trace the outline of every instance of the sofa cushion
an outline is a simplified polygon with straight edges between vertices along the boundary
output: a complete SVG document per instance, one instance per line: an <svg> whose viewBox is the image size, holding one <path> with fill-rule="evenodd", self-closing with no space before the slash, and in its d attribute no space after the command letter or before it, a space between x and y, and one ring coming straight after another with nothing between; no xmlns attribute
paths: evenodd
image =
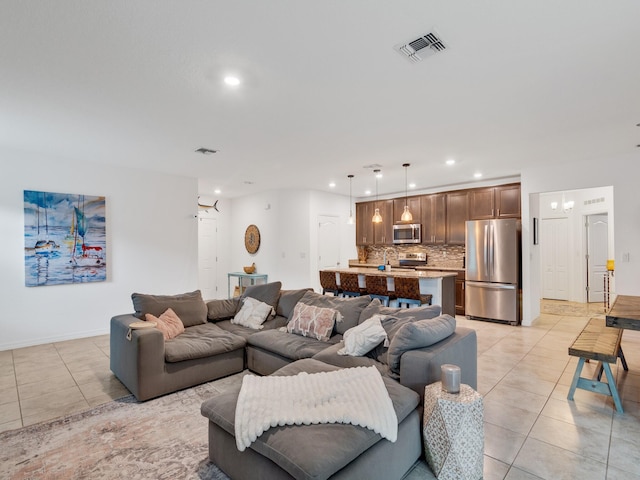
<svg viewBox="0 0 640 480"><path fill-rule="evenodd" d="M341 355L337 352L343 348L343 343L342 342L328 346L312 357L312 358L328 364L343 368L348 368L362 366L374 366L379 370L381 374L386 375L389 373L389 367L384 363L380 362L376 359L369 356L357 356Z"/></svg>
<svg viewBox="0 0 640 480"><path fill-rule="evenodd" d="M170 307L164 313L157 317L149 313L145 314L145 320L149 322L155 322L157 327L163 334L164 339L167 340L174 338L185 331L185 328L181 320Z"/></svg>
<svg viewBox="0 0 640 480"><path fill-rule="evenodd" d="M202 298L200 289L192 292L176 295L154 295L135 293L131 295L136 318L144 319L144 314L149 313L157 317L170 308L176 313L183 323L186 328L195 325L207 323L207 307Z"/></svg>
<svg viewBox="0 0 640 480"><path fill-rule="evenodd" d="M343 336L344 347L337 352L339 355L361 356L367 353L381 343L388 341L387 334L381 323L382 315L375 315L360 324L346 331Z"/></svg>
<svg viewBox="0 0 640 480"><path fill-rule="evenodd" d="M266 351L275 353L284 358L294 360L310 358L330 345L329 343L312 338L292 334L285 331L277 330L264 330L255 333L246 339L248 345L260 348ZM329 342L336 343L340 341L342 337L339 335L334 335Z"/></svg>
<svg viewBox="0 0 640 480"><path fill-rule="evenodd" d="M263 328L263 324L272 313L275 313L274 308L270 305L250 297L247 297L242 300L242 307L232 320L231 323L241 325L256 330L260 330Z"/></svg>
<svg viewBox="0 0 640 480"><path fill-rule="evenodd" d="M416 321L403 324L391 339L387 354L388 359L387 363L390 369L394 374L399 375L400 371L400 360L402 355L407 351L430 346L448 337L454 333L456 326L456 319L446 314L435 318Z"/></svg>
<svg viewBox="0 0 640 480"><path fill-rule="evenodd" d="M290 320L287 325L287 332L317 339L323 341L328 341L331 336L334 326L336 318L338 312L335 309L318 307L299 302L295 306Z"/></svg>
<svg viewBox="0 0 640 480"><path fill-rule="evenodd" d="M419 320L438 317L441 313L441 306L437 305L428 305L411 308L396 308L383 306L379 299L375 298L362 310L359 322L361 322L377 314L388 316L393 316L398 318L411 317L417 320Z"/></svg>
<svg viewBox="0 0 640 480"><path fill-rule="evenodd" d="M247 297L250 297L265 303L271 306L275 309L277 305L282 283L278 281L264 284L253 285L246 287L240 298L241 301L238 305L238 310L242 307L242 300Z"/></svg>
<svg viewBox="0 0 640 480"><path fill-rule="evenodd" d="M310 288L304 288L306 289L290 290L281 290L276 310L276 314L280 316L286 317L288 319L290 318L294 308L307 291L314 291Z"/></svg>
<svg viewBox="0 0 640 480"><path fill-rule="evenodd" d="M207 302L207 317L209 321L217 321L229 319L234 317L239 308L240 300L238 296L231 299L218 299Z"/></svg>
<svg viewBox="0 0 640 480"><path fill-rule="evenodd" d="M235 350L244 348L246 342L244 338L233 334L220 328L216 324L210 323L198 325L187 328L184 333L172 339L165 342L165 361L171 363L213 356Z"/></svg>
<svg viewBox="0 0 640 480"><path fill-rule="evenodd" d="M340 313L340 317L336 319L335 330L337 333L342 334L359 323L360 316L365 307L371 302L371 297L367 295L363 296L347 298L324 295L308 290L300 300L300 302L310 305L326 308L332 308L336 310Z"/></svg>
<svg viewBox="0 0 640 480"><path fill-rule="evenodd" d="M270 428L254 441L250 448L271 460L295 478L309 480L330 477L382 439L379 435L366 428L345 424L319 424L315 425L287 426ZM240 388L239 386L204 402L201 407L201 413L230 434L235 435L235 408ZM383 378L399 423L403 420L417 407L420 398L418 394L388 378ZM278 370L272 375L295 375L301 372L314 373L334 370L338 368L312 359L307 359L292 363ZM258 332L257 335L270 332Z"/></svg>
<svg viewBox="0 0 640 480"><path fill-rule="evenodd" d="M256 330L244 326L231 323L231 320L223 320L216 323L219 327L236 335L242 336L243 338L247 338L257 332ZM277 315L276 317L268 319L262 324L263 330L267 330L280 328L287 325L287 319Z"/></svg>

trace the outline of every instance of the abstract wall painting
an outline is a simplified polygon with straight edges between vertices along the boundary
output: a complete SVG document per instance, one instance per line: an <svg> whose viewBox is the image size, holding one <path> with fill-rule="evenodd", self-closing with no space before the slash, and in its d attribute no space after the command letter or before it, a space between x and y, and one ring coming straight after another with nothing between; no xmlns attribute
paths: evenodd
<svg viewBox="0 0 640 480"><path fill-rule="evenodd" d="M106 220L105 197L24 190L24 197L25 283L27 287L106 281Z"/></svg>

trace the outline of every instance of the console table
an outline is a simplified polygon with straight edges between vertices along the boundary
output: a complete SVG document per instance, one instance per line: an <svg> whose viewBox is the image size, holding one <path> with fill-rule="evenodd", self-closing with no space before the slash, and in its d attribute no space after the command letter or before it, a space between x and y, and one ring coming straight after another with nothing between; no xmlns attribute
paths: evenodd
<svg viewBox="0 0 640 480"><path fill-rule="evenodd" d="M636 296L622 295L618 295L615 300L610 310L606 315L606 326L625 329L640 330L640 297Z"/></svg>
<svg viewBox="0 0 640 480"><path fill-rule="evenodd" d="M242 272L229 272L228 275L228 298L232 298L231 291L231 278L237 278L238 286L242 294L243 288L243 284L242 286L243 279L248 278L251 285L255 285L257 280L264 280L264 284L268 282L268 274L259 274L257 273L249 274Z"/></svg>

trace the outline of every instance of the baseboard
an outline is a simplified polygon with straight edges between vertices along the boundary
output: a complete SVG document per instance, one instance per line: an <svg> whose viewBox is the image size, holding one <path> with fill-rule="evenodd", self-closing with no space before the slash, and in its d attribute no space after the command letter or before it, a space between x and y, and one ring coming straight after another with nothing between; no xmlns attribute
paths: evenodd
<svg viewBox="0 0 640 480"><path fill-rule="evenodd" d="M103 329L99 329L87 331L70 333L71 334L58 335L47 337L36 338L21 342L9 343L0 343L0 351L10 350L27 347L40 345L64 341L85 338L102 335L109 334L109 328L105 328Z"/></svg>

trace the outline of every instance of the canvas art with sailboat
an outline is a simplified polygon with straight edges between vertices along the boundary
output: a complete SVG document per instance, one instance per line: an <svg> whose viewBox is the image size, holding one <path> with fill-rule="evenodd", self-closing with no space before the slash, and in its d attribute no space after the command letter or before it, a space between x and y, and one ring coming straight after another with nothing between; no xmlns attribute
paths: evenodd
<svg viewBox="0 0 640 480"><path fill-rule="evenodd" d="M25 240L25 285L33 286L94 282L106 280L106 246L105 197L24 190Z"/></svg>

